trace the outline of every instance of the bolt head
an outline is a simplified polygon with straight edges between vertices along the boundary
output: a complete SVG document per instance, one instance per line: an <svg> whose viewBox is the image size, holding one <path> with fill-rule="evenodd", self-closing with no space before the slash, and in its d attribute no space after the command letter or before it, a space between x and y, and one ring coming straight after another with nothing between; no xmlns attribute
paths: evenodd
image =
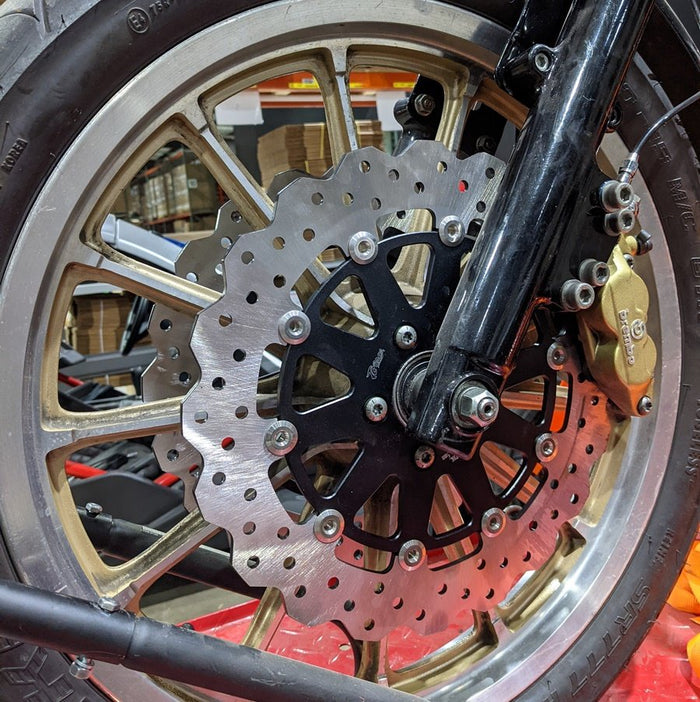
<svg viewBox="0 0 700 702"><path fill-rule="evenodd" d="M435 450L429 446L419 446L414 453L414 460L415 464L418 468L425 469L430 468L433 464L435 460Z"/></svg>
<svg viewBox="0 0 700 702"><path fill-rule="evenodd" d="M414 107L417 113L421 116L427 117L432 113L436 106L435 100L431 95L425 94L419 94L414 101Z"/></svg>
<svg viewBox="0 0 700 702"><path fill-rule="evenodd" d="M84 680L89 678L94 667L94 662L93 660L81 655L72 661L69 668L69 673L74 677L81 680Z"/></svg>
<svg viewBox="0 0 700 702"><path fill-rule="evenodd" d="M566 310L573 311L577 311L590 308L595 301L595 292L593 288L590 284L575 279L571 279L564 283L561 290L561 299L562 305Z"/></svg>
<svg viewBox="0 0 700 702"><path fill-rule="evenodd" d="M497 397L480 384L472 381L464 381L456 390L453 396L452 406L453 410L453 418L458 425L464 428L486 427L493 423L497 417L499 409L499 402Z"/></svg>
<svg viewBox="0 0 700 702"><path fill-rule="evenodd" d="M653 408L653 401L649 396L645 395L640 400L638 404L637 409L640 415L645 416L651 412Z"/></svg>
<svg viewBox="0 0 700 702"><path fill-rule="evenodd" d="M274 455L278 456L282 456L287 454L295 447L298 440L298 433L296 428L292 423L285 420L277 420L270 425L267 430L265 435L264 442L265 448Z"/></svg>
<svg viewBox="0 0 700 702"><path fill-rule="evenodd" d="M89 502L85 505L85 509L88 515L92 517L96 517L103 512L102 506L93 502Z"/></svg>
<svg viewBox="0 0 700 702"><path fill-rule="evenodd" d="M358 264L367 264L374 260L377 254L377 241L375 236L369 232L361 231L352 235L348 242L348 249L350 257Z"/></svg>
<svg viewBox="0 0 700 702"><path fill-rule="evenodd" d="M418 336L415 328L409 325L402 325L396 329L394 337L396 345L403 350L409 350L415 348L418 340Z"/></svg>
<svg viewBox="0 0 700 702"><path fill-rule="evenodd" d="M322 511L318 516L314 523L313 529L317 540L323 543L332 543L338 540L341 535L344 528L344 519L341 513L332 509Z"/></svg>
<svg viewBox="0 0 700 702"><path fill-rule="evenodd" d="M607 234L616 237L627 234L633 229L636 223L636 215L633 208L626 208L605 215L604 222L604 228Z"/></svg>
<svg viewBox="0 0 700 702"><path fill-rule="evenodd" d="M423 543L418 540L415 539L405 542L401 547L398 558L400 566L407 571L412 571L418 569L425 561L427 556L427 552Z"/></svg>
<svg viewBox="0 0 700 702"><path fill-rule="evenodd" d="M286 343L292 345L297 345L303 343L309 336L311 329L311 323L309 318L302 310L290 310L281 316L278 322L278 333L281 340Z"/></svg>
<svg viewBox="0 0 700 702"><path fill-rule="evenodd" d="M381 422L386 418L388 411L388 405L385 399L379 396L368 399L364 407L366 418L373 422Z"/></svg>
<svg viewBox="0 0 700 702"><path fill-rule="evenodd" d="M555 342L549 346L547 353L547 361L549 366L554 370L562 370L568 359L568 353L564 346L560 342Z"/></svg>
<svg viewBox="0 0 700 702"><path fill-rule="evenodd" d="M504 511L497 508L492 508L485 511L482 517L481 528L484 535L491 538L496 536L504 530L507 522L507 517Z"/></svg>
<svg viewBox="0 0 700 702"><path fill-rule="evenodd" d="M116 600L109 598L105 597L101 597L98 601L98 605L100 609L107 612L112 613L120 609L120 607Z"/></svg>
<svg viewBox="0 0 700 702"><path fill-rule="evenodd" d="M535 452L537 457L540 462L545 463L552 461L556 457L558 450L557 442L554 436L548 432L537 437L535 444Z"/></svg>
<svg viewBox="0 0 700 702"><path fill-rule="evenodd" d="M443 218L440 222L438 228L438 235L443 244L447 246L454 247L461 243L465 235L465 228L463 222L456 216L450 215Z"/></svg>
<svg viewBox="0 0 700 702"><path fill-rule="evenodd" d="M540 73L546 73L550 70L552 63L551 59L548 53L540 51L535 54L533 59L535 67Z"/></svg>

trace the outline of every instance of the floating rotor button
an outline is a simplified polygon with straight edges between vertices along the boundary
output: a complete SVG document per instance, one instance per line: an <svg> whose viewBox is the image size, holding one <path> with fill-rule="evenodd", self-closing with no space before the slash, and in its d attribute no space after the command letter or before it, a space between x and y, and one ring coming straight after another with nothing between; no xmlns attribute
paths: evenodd
<svg viewBox="0 0 700 702"><path fill-rule="evenodd" d="M296 445L298 438L298 433L296 427L291 423L285 420L277 420L271 424L265 434L264 443L266 449L275 456L283 456L290 452Z"/></svg>
<svg viewBox="0 0 700 702"><path fill-rule="evenodd" d="M314 533L318 541L325 543L332 543L336 541L342 533L344 526L344 519L341 513L333 509L329 509L322 512L318 515L314 523Z"/></svg>
<svg viewBox="0 0 700 702"><path fill-rule="evenodd" d="M497 508L492 508L484 512L482 519L481 526L483 534L488 537L495 537L503 531L506 525L507 519L505 512Z"/></svg>
<svg viewBox="0 0 700 702"><path fill-rule="evenodd" d="M278 332L281 340L290 345L295 345L303 343L309 336L311 329L311 323L308 316L302 310L291 310L281 316L278 323Z"/></svg>
<svg viewBox="0 0 700 702"><path fill-rule="evenodd" d="M350 256L357 264L367 264L374 260L377 254L377 242L376 237L369 232L361 231L351 236L348 243L348 248Z"/></svg>
<svg viewBox="0 0 700 702"><path fill-rule="evenodd" d="M407 571L413 571L419 568L426 560L427 554L424 544L420 540L413 539L404 543L401 548L398 556L399 562L402 568Z"/></svg>

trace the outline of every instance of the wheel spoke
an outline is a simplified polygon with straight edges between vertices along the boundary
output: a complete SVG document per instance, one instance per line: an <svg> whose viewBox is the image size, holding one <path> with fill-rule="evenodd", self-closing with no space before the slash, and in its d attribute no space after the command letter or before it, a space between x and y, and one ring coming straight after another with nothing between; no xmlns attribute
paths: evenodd
<svg viewBox="0 0 700 702"><path fill-rule="evenodd" d="M86 280L110 283L120 288L133 292L154 302L162 304L171 309L192 315L212 304L220 297L220 293L130 258L118 252L107 249L99 250L91 245L86 247L82 262L73 264L70 276L78 281Z"/></svg>
<svg viewBox="0 0 700 702"><path fill-rule="evenodd" d="M123 565L108 569L112 577L110 581L102 584L102 596L115 600L120 607L135 609L141 596L154 581L167 572L187 555L218 532L220 528L205 521L200 512L196 509L172 528L150 547L135 558Z"/></svg>
<svg viewBox="0 0 700 702"><path fill-rule="evenodd" d="M284 601L281 592L275 588L268 588L261 599L241 643L241 644L261 650L267 650L285 615Z"/></svg>
<svg viewBox="0 0 700 702"><path fill-rule="evenodd" d="M523 382L542 375L543 369L547 368L545 358L545 353L540 345L535 345L520 351L517 356L516 361L516 367L508 377L506 386L510 388Z"/></svg>
<svg viewBox="0 0 700 702"><path fill-rule="evenodd" d="M329 402L314 409L296 414L294 421L300 435L310 437L309 447L323 445L336 441L346 439L357 439L362 437L354 436L350 437L347 432L348 422L348 417L360 411L352 397L352 396ZM357 433L357 429L353 426L353 432Z"/></svg>
<svg viewBox="0 0 700 702"><path fill-rule="evenodd" d="M63 411L44 420L44 431L46 452L57 450L75 451L81 447L111 441L144 436L178 430L180 426L181 401L179 397L146 403L140 403L116 409L80 413Z"/></svg>
<svg viewBox="0 0 700 702"><path fill-rule="evenodd" d="M376 683L386 679L388 670L388 640L385 638L379 641L360 641L360 655L356 673L356 677Z"/></svg>
<svg viewBox="0 0 700 702"><path fill-rule="evenodd" d="M318 81L325 107L331 152L333 163L337 165L343 155L358 148L358 140L348 81L347 47L343 44L338 43L330 45L326 62L316 69Z"/></svg>

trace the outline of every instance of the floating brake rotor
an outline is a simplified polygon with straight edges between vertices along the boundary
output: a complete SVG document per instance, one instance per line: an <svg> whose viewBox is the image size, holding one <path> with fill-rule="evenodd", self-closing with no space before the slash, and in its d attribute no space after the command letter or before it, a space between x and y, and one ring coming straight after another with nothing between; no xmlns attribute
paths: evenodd
<svg viewBox="0 0 700 702"><path fill-rule="evenodd" d="M224 258L226 289L220 300L198 315L190 344L202 377L183 402L182 426L185 439L202 458L202 471L194 493L204 517L232 534L232 564L249 584L280 589L289 614L307 625L339 620L356 639L377 640L403 624L425 635L445 628L453 612L466 608L485 610L500 602L524 572L538 568L553 553L559 527L578 513L588 497L590 468L606 447L609 428L604 399L594 385L582 379L574 345L550 330L546 315L534 326L506 386L498 418L485 433L479 449L469 461L419 445L405 433L396 385L407 365L421 362L432 349L437 331L480 224L492 204L503 169L501 161L481 152L461 162L438 142L421 141L396 158L369 148L349 153L334 172L322 179L300 178L280 192L274 220L267 229L239 235ZM418 212L428 223L422 231L386 236L386 222L406 212ZM334 271L310 292L304 282L330 256ZM261 373L265 356L279 358L279 372ZM551 343L564 350L556 364L551 363Z"/></svg>

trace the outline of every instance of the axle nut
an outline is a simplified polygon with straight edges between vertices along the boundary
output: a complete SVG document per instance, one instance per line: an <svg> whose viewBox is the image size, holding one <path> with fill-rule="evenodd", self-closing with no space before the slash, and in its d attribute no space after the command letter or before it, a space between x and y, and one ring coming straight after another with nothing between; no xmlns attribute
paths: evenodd
<svg viewBox="0 0 700 702"><path fill-rule="evenodd" d="M493 423L497 417L499 409L499 402L497 397L490 392L481 384L470 381L465 381L455 391L452 402L452 413L455 423L462 428L472 429L476 427L486 427Z"/></svg>

